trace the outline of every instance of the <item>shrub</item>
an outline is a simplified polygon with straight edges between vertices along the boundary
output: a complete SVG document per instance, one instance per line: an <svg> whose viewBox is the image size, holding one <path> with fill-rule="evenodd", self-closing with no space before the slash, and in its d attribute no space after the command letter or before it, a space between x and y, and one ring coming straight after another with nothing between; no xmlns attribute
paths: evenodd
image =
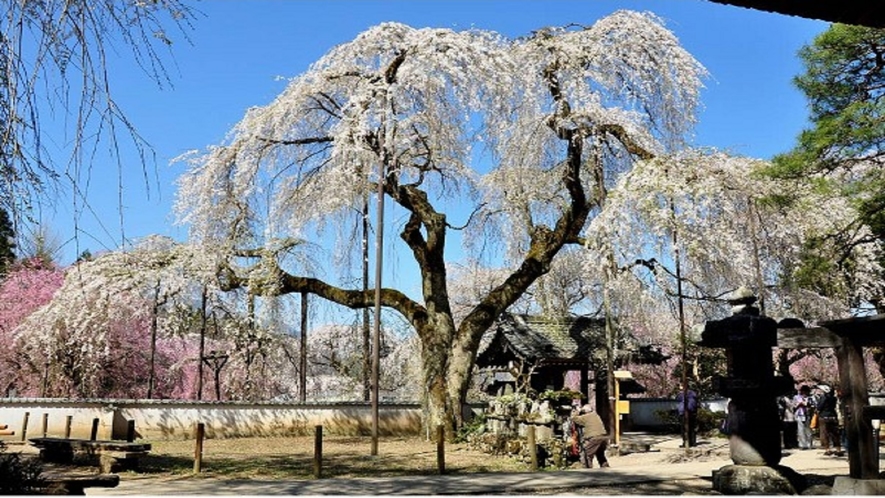
<svg viewBox="0 0 885 498"><path fill-rule="evenodd" d="M719 430L727 414L723 412L715 412L702 407L698 409L697 420L697 432L711 437L721 434ZM658 410L656 413L660 420L664 422L668 431L672 432L681 433L682 421L676 410Z"/></svg>
<svg viewBox="0 0 885 498"><path fill-rule="evenodd" d="M18 453L6 453L7 448L5 443L0 440L0 495L11 495L38 494L43 488L43 479L41 478L42 466L38 460L31 458L24 458Z"/></svg>
<svg viewBox="0 0 885 498"><path fill-rule="evenodd" d="M455 440L456 442L461 443L469 442L470 438L475 435L484 434L486 427L486 417L484 413L482 413L474 416L459 429L456 435Z"/></svg>
<svg viewBox="0 0 885 498"><path fill-rule="evenodd" d="M539 396L539 400L548 400L552 403L557 404L571 404L573 400L582 398L582 394L580 392L568 389L558 390L560 391L548 390L543 391Z"/></svg>
<svg viewBox="0 0 885 498"><path fill-rule="evenodd" d="M698 412L698 432L712 436L721 434L720 430L723 422L726 416L726 412L715 412L701 408Z"/></svg>

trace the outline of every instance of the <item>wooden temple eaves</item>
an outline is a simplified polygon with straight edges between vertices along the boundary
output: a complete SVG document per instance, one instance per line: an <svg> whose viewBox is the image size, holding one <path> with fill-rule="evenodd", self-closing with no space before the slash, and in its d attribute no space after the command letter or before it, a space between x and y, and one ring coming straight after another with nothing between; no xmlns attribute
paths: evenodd
<svg viewBox="0 0 885 498"><path fill-rule="evenodd" d="M714 3L742 7L757 10L794 16L831 22L879 28L885 28L885 2L878 0L845 0L837 2L826 0L709 0Z"/></svg>

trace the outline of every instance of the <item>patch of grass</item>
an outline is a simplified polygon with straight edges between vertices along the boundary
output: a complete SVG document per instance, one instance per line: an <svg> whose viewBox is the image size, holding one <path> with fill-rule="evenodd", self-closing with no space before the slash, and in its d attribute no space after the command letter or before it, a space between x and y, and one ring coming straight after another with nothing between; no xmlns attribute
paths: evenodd
<svg viewBox="0 0 885 498"><path fill-rule="evenodd" d="M202 473L198 476L193 475L195 445L194 440L152 441L152 452L142 459L137 473L183 477L205 477L229 479L313 479L314 437L308 436L271 438L206 439L203 446ZM371 456L371 437L326 436L323 441L323 456L322 467L323 477L383 477L436 474L437 470L437 443L419 438L380 438L377 456ZM447 443L445 447L446 472L453 473L527 471L528 465L508 457L490 455L468 448L465 444Z"/></svg>

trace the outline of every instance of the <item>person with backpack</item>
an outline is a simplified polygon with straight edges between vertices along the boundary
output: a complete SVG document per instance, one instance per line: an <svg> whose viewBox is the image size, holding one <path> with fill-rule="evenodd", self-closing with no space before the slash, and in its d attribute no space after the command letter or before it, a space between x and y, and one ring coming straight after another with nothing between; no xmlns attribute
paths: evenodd
<svg viewBox="0 0 885 498"><path fill-rule="evenodd" d="M818 414L820 435L821 444L824 450L825 455L830 455L843 456L844 453L841 448L841 437L839 433L839 425L837 409L837 400L830 386L822 384L817 387L822 394L817 403L816 409Z"/></svg>
<svg viewBox="0 0 885 498"><path fill-rule="evenodd" d="M683 444L679 447L693 447L697 446L697 435L698 403L696 391L682 388L678 393L676 397L676 406L680 424L683 429ZM688 417L687 432L686 432L685 415L687 410Z"/></svg>
<svg viewBox="0 0 885 498"><path fill-rule="evenodd" d="M585 468L592 468L594 457L598 460L600 468L605 468L610 467L605 454L608 444L609 436L602 420L597 413L595 413L590 405L586 404L580 409L579 414L571 418L572 422L576 425L579 431L581 446L581 458Z"/></svg>

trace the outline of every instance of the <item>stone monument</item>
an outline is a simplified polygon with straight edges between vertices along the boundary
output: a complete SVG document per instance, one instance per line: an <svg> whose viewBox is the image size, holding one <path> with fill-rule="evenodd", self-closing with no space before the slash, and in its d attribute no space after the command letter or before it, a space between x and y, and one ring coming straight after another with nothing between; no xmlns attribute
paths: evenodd
<svg viewBox="0 0 885 498"><path fill-rule="evenodd" d="M790 468L779 465L781 457L780 420L776 400L778 396L792 392L794 385L793 378L774 375L772 348L777 345L777 321L761 315L754 305L756 298L748 289L742 288L734 292L729 300L733 314L725 319L706 322L700 346L724 348L727 356L727 376L714 379L714 387L718 393L730 399L727 417L730 453L734 465L728 465L713 473L713 488L724 494L795 494L805 488L804 478Z"/></svg>

